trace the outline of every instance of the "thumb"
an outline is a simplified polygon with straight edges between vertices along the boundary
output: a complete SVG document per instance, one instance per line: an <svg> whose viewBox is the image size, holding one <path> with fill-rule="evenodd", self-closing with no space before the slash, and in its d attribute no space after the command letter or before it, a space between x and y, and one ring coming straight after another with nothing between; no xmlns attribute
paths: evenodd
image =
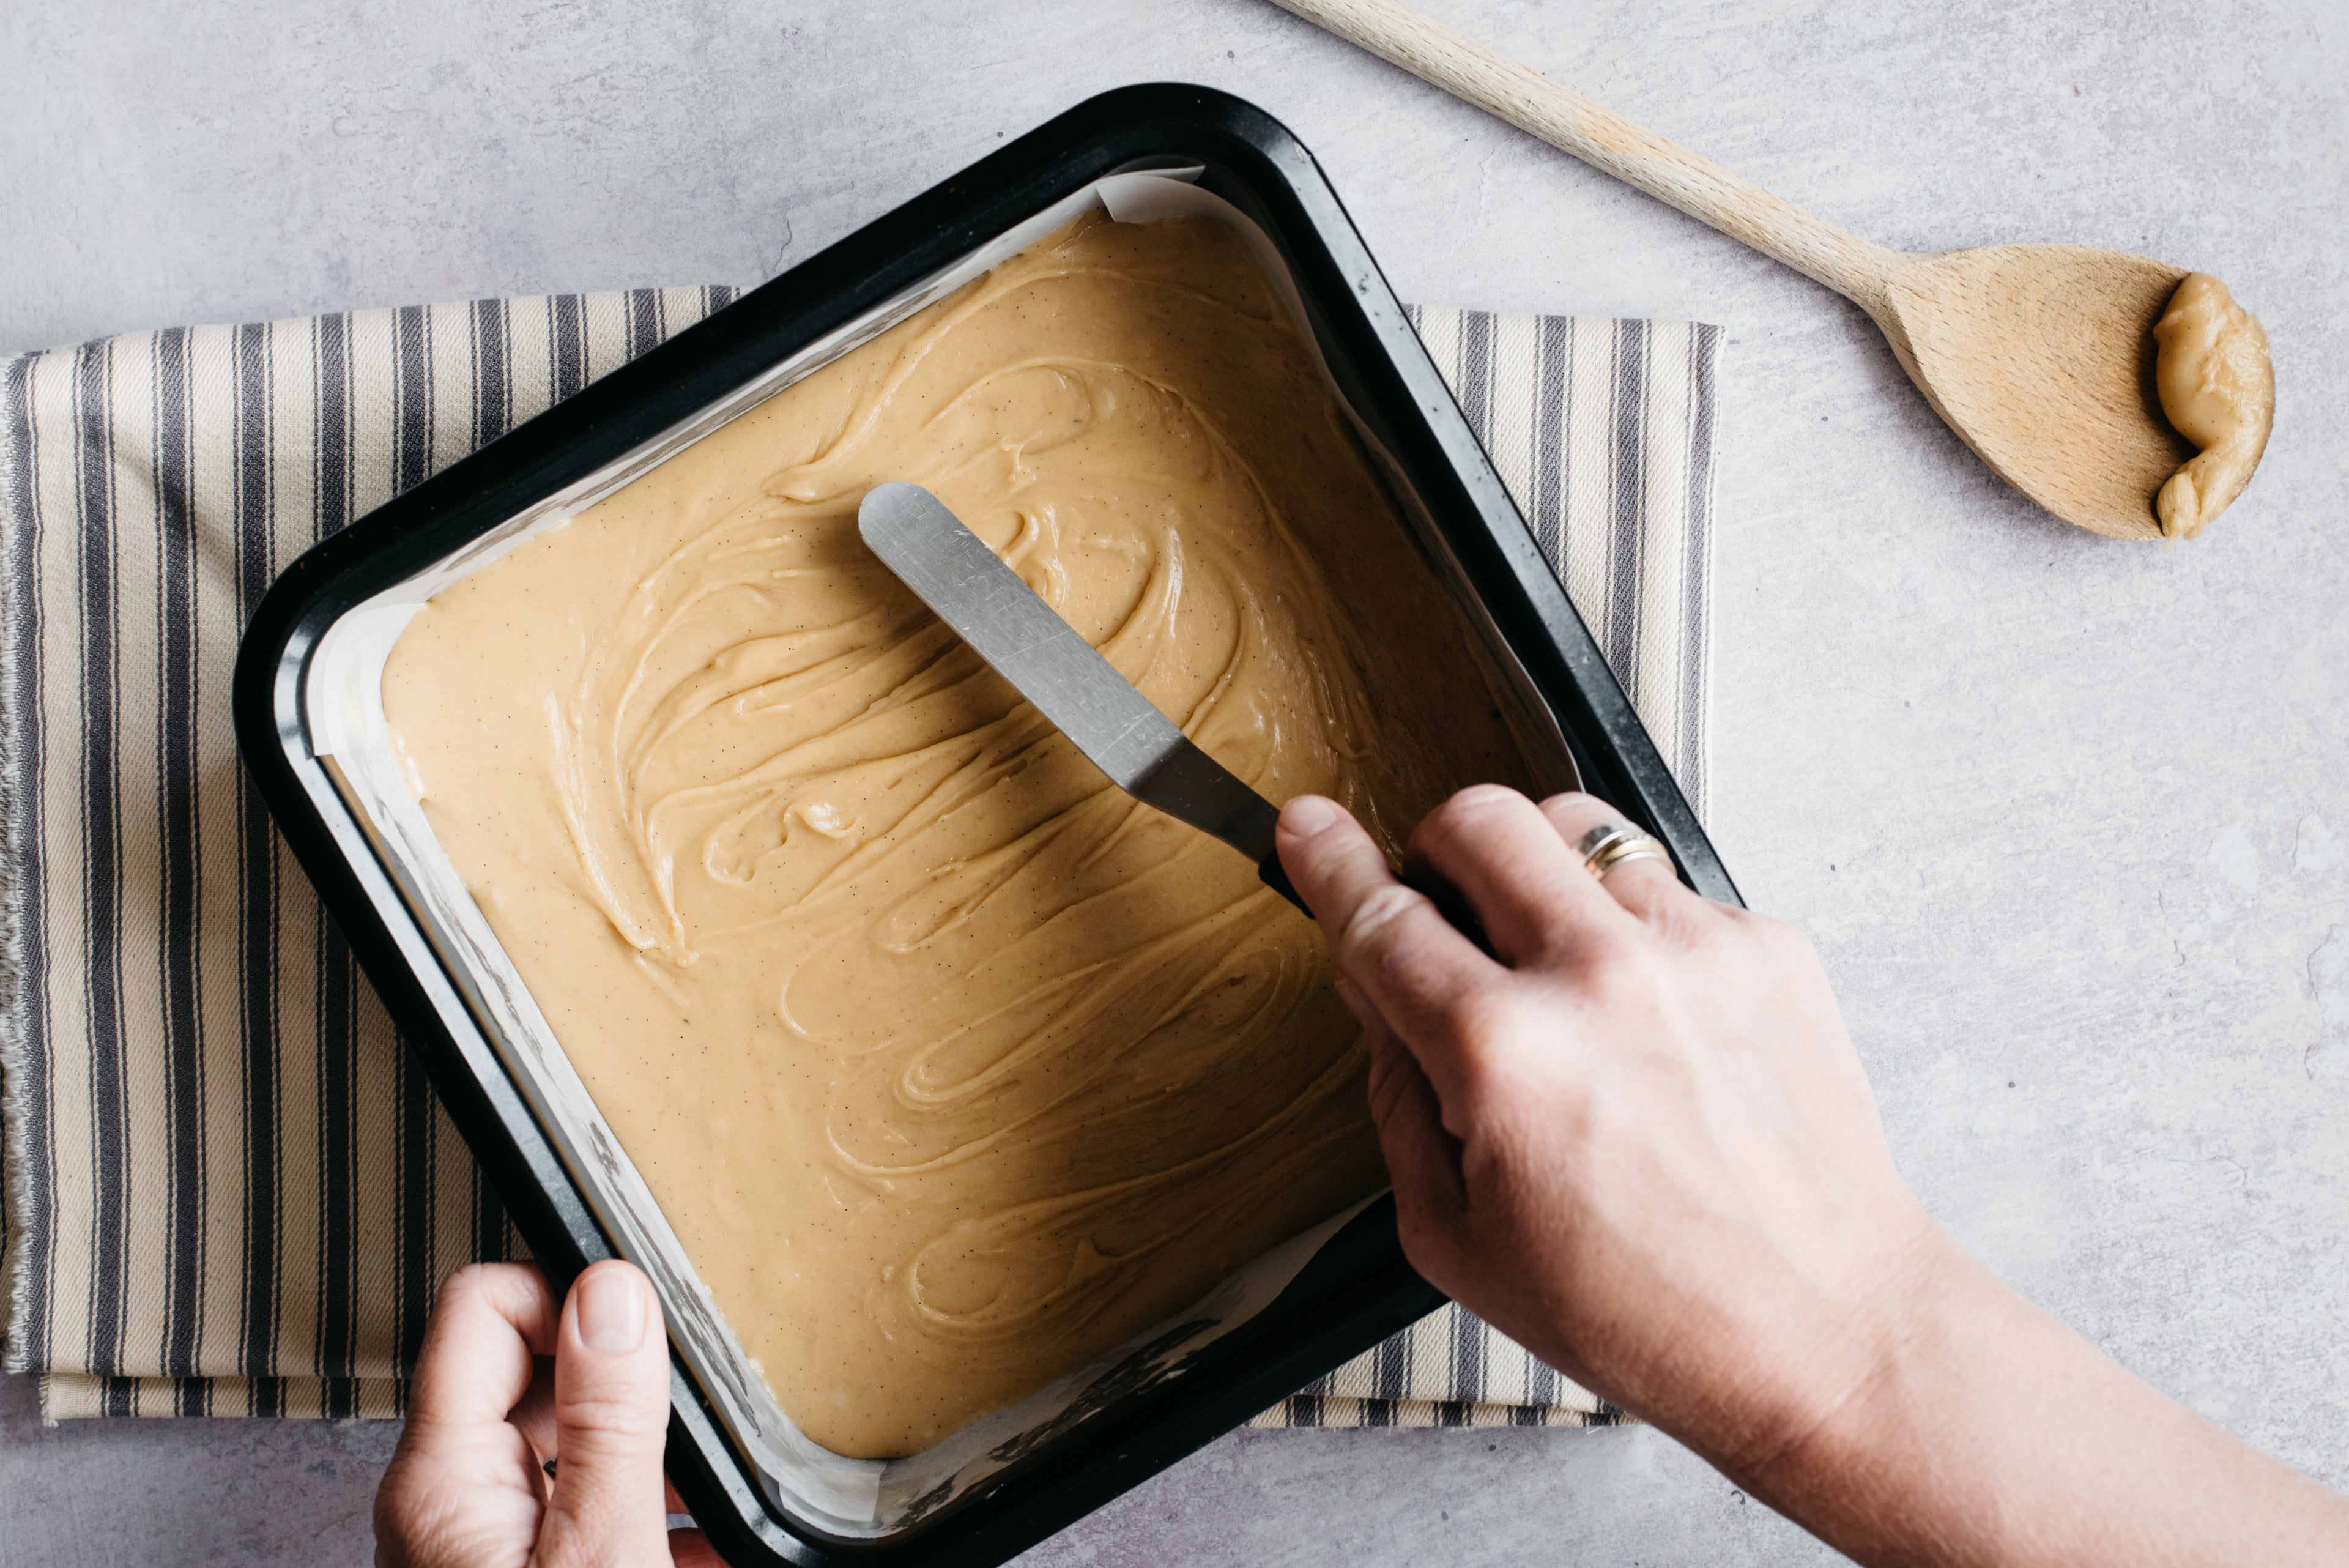
<svg viewBox="0 0 2349 1568"><path fill-rule="evenodd" d="M557 1461L554 1480L532 1563L537 1568L664 1568L671 1561L667 1541L663 1460L669 1410L669 1366L659 1308L647 1281L633 1265L606 1260L582 1272L568 1295L556 1335L554 1409Z"/></svg>

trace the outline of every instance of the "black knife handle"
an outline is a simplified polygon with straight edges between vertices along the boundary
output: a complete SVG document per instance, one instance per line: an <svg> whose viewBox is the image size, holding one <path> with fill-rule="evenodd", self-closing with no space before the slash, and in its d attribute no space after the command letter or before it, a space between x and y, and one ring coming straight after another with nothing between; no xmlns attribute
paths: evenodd
<svg viewBox="0 0 2349 1568"><path fill-rule="evenodd" d="M1288 875L1276 847L1257 863L1257 871L1262 883L1278 894L1311 919L1315 918L1312 911L1304 901Z"/></svg>
<svg viewBox="0 0 2349 1568"><path fill-rule="evenodd" d="M1444 919L1488 957L1495 957L1488 937L1475 915L1459 891L1445 883L1406 874L1402 880L1428 898ZM1276 848L1257 863L1260 880L1311 919L1313 915L1288 875Z"/></svg>

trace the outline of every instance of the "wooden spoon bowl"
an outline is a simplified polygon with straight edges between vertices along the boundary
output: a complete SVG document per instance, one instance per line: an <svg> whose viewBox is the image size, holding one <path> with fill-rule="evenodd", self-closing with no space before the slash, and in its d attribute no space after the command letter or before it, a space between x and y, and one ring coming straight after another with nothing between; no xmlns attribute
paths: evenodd
<svg viewBox="0 0 2349 1568"><path fill-rule="evenodd" d="M2162 483L2194 451L2164 419L2154 386L2154 327L2186 272L2180 267L2123 253L2061 244L1984 247L1916 257L1894 252L1879 289L1852 295L1881 328L1899 360L1935 410L1992 469L2046 511L2075 525L2115 538L2150 539L2162 536L2151 502Z"/></svg>

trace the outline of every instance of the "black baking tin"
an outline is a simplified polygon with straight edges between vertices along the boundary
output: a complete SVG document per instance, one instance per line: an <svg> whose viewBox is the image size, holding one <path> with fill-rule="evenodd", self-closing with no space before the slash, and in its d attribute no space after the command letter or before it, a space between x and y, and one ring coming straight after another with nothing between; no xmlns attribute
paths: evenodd
<svg viewBox="0 0 2349 1568"><path fill-rule="evenodd" d="M1419 495L1566 736L1587 787L1664 839L1698 891L1734 902L1736 891L1322 172L1293 134L1248 102L1203 87L1133 86L1095 97L1023 136L399 496L301 556L266 594L243 639L232 691L238 743L261 794L541 1264L559 1286L613 1249L492 1050L464 977L449 969L306 742L302 710L307 658L336 617L705 408L799 348L933 275L1072 191L1122 170L1204 165L1200 182L1258 223L1288 262L1334 379ZM667 1467L678 1491L718 1550L734 1563L998 1564L1441 1304L1402 1256L1390 1199L1353 1220L1258 1317L1201 1350L1182 1376L1103 1408L905 1532L875 1542L847 1542L782 1513L765 1499L685 1366L675 1359Z"/></svg>

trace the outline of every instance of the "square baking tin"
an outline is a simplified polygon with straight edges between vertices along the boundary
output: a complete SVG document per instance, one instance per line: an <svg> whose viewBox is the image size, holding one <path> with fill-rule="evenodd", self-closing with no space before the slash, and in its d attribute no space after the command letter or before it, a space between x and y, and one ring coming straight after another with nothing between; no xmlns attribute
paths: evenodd
<svg viewBox="0 0 2349 1568"><path fill-rule="evenodd" d="M1663 839L1697 891L1735 901L1725 872L1321 172L1298 140L1259 109L1209 88L1157 84L1111 91L1059 116L394 500L297 560L261 603L241 647L233 695L239 743L261 794L535 1255L559 1287L594 1259L620 1254L647 1268L661 1293L672 1336L671 1479L713 1543L734 1563L998 1564L1440 1304L1402 1258L1387 1197L1276 1248L1190 1309L1035 1397L903 1461L854 1461L823 1452L790 1426L747 1363L530 999L378 748L382 659L418 603L541 529L556 525L741 413L1094 205L1124 219L1206 212L1242 230L1298 320L1433 570L1478 629L1535 758L1560 788L1578 781Z"/></svg>

